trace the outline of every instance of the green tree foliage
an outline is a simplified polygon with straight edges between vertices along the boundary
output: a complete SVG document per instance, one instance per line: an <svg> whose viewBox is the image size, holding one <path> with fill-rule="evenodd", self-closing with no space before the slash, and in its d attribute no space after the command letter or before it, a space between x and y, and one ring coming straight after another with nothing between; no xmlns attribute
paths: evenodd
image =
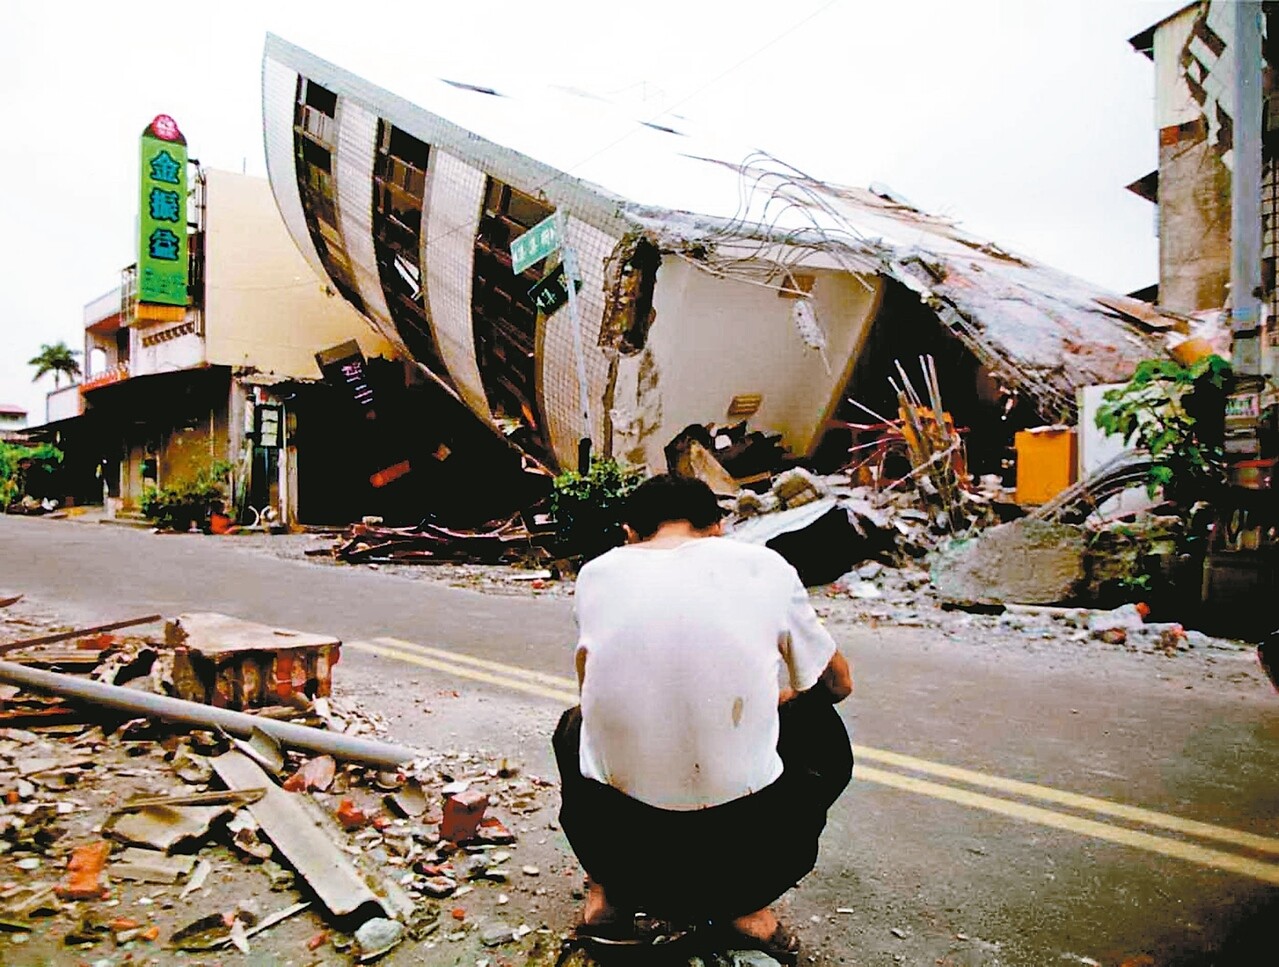
<svg viewBox="0 0 1279 967"><path fill-rule="evenodd" d="M7 509L9 505L23 496L27 477L31 472L51 472L54 464L60 463L64 457L62 451L49 444L29 446L0 442L0 510Z"/></svg>
<svg viewBox="0 0 1279 967"><path fill-rule="evenodd" d="M642 481L642 473L636 469L625 468L612 458L593 458L587 475L574 471L566 471L555 478L551 498L552 511L558 526L560 542L570 555L580 555L589 559L623 542L620 517L624 499Z"/></svg>
<svg viewBox="0 0 1279 967"><path fill-rule="evenodd" d="M39 353L27 363L37 369L33 381L37 381L48 373L53 372L56 389L59 385L61 376L66 376L71 383L82 374L81 367L76 357L81 353L68 347L63 340L53 344L43 344Z"/></svg>
<svg viewBox="0 0 1279 967"><path fill-rule="evenodd" d="M1226 360L1214 354L1188 367L1166 359L1142 361L1128 385L1108 391L1096 416L1096 425L1107 433L1120 435L1128 445L1135 443L1149 451L1152 463L1147 489L1152 497L1162 488L1167 496L1192 498L1203 495L1224 480L1224 464L1221 446L1221 426L1224 414L1226 388L1232 369Z"/></svg>

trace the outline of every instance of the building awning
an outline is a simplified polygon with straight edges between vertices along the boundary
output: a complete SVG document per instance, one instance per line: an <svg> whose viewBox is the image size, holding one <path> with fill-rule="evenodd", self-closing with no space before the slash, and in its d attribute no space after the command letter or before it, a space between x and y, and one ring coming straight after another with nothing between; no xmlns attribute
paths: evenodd
<svg viewBox="0 0 1279 967"><path fill-rule="evenodd" d="M86 390L85 397L89 412L130 410L134 418L143 419L149 416L164 417L184 400L228 391L231 369L224 366L207 366L131 377Z"/></svg>

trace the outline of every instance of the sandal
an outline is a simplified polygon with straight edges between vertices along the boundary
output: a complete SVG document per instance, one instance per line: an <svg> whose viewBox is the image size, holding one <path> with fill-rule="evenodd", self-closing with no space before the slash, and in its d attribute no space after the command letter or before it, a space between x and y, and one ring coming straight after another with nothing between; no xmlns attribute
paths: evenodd
<svg viewBox="0 0 1279 967"><path fill-rule="evenodd" d="M771 957L784 967L797 967L800 951L800 941L797 934L779 922L773 934L767 939L761 939L735 930L731 931L732 943L740 949L757 950Z"/></svg>

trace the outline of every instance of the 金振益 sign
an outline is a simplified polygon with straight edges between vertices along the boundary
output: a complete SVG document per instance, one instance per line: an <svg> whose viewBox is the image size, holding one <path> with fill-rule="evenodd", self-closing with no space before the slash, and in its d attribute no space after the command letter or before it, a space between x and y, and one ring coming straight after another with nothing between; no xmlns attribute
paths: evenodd
<svg viewBox="0 0 1279 967"><path fill-rule="evenodd" d="M188 299L187 180L187 149L185 139L173 119L166 115L158 115L145 130L141 139L141 152L138 272L138 302L186 307Z"/></svg>
<svg viewBox="0 0 1279 967"><path fill-rule="evenodd" d="M511 242L510 247L513 272L518 276L531 266L558 250L561 244L560 234L557 216L552 215L526 231Z"/></svg>

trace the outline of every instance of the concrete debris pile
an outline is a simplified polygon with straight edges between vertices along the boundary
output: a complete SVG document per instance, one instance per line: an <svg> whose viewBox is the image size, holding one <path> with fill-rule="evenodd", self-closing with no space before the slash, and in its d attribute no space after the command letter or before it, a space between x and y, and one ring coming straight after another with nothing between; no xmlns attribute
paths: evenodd
<svg viewBox="0 0 1279 967"><path fill-rule="evenodd" d="M974 537L952 541L932 558L932 580L942 599L954 607L969 608L1007 605L1117 605L1140 595L1163 613L1185 614L1177 589L1195 585L1191 598L1195 598L1202 571L1194 557L1184 554L1188 523L1183 517L1144 511L1115 519L1092 518L1085 524L1070 524L1030 517L994 527Z"/></svg>
<svg viewBox="0 0 1279 967"><path fill-rule="evenodd" d="M427 521L413 527L386 527L376 518L366 518L364 522L352 526L331 549L316 549L307 553L311 556L330 555L338 560L353 564L433 564L456 563L492 564L507 563L541 563L550 559L546 548L551 538L550 531L531 531L519 514L505 520L491 522L480 529L468 530L449 528Z"/></svg>
<svg viewBox="0 0 1279 967"><path fill-rule="evenodd" d="M541 893L538 867L516 860L517 827L547 807L549 783L496 756L459 751L424 754L373 739L385 723L317 688L305 652L337 647L280 629L264 629L280 642L274 661L249 660L262 627L217 615L183 615L161 635L106 641L107 633L39 635L73 643L56 650L24 640L0 662L0 962L51 962L65 956L106 964L148 960L163 948L212 954L234 948L276 962L302 957L370 961L408 940L426 946L472 940L479 946L521 945L522 956L555 950L560 940L504 912L511 892ZM162 655L183 649L195 677L213 676L200 702L153 692L179 690L172 680L151 677ZM2 623L11 629L21 620L6 614ZM110 664L114 674L93 676Z"/></svg>
<svg viewBox="0 0 1279 967"><path fill-rule="evenodd" d="M1149 622L1150 608L1143 603L1129 603L1113 609L1010 605L998 617L998 624L1006 630L1035 633L1062 639L1080 641L1095 640L1109 644L1126 646L1131 651L1170 654L1201 648L1238 652L1250 650L1245 645L1186 628L1178 622Z"/></svg>
<svg viewBox="0 0 1279 967"><path fill-rule="evenodd" d="M848 473L819 476L797 466L774 477L768 492L741 491L734 500L728 533L732 538L765 545L777 551L795 566L808 586L832 582L863 560L903 566L923 559L950 534L950 516L936 513L916 488L877 489L866 485L856 485ZM994 518L991 501L980 494L958 491L957 504L976 526Z"/></svg>
<svg viewBox="0 0 1279 967"><path fill-rule="evenodd" d="M1000 502L1000 487L975 488L966 469L962 433L944 408L935 361L927 355L918 357L923 389L919 391L900 362L895 363L896 377L889 380L898 400L898 416L891 420L850 399L878 422L848 426L858 431L843 472L818 477L776 447L764 472L748 478L724 460L737 452L732 438L716 427L687 427L667 448L668 466L678 475L701 479L723 498L731 498L734 515L730 536L771 547L794 563L806 584L828 583L862 560L900 563L925 557L947 535L974 531L1021 512ZM767 439L761 434L748 434L743 423L734 428L738 440ZM893 480L884 470L893 463L907 468Z"/></svg>
<svg viewBox="0 0 1279 967"><path fill-rule="evenodd" d="M780 468L794 462L782 444L780 434L750 430L746 420L730 425L708 425L692 424L677 434L665 448L667 466L671 473L680 476L705 478L706 472L715 473L718 479L707 481L717 493L729 497L743 487L767 480Z"/></svg>
<svg viewBox="0 0 1279 967"><path fill-rule="evenodd" d="M1114 645L1129 651L1168 656L1195 651L1250 653L1251 647L1232 640L1211 636L1174 622L1150 620L1152 612L1144 603L1129 603L1110 609L1040 605L1002 604L971 610L956 609L932 584L928 570L912 565L894 568L872 561L860 564L825 588L825 598L846 601L841 607L846 617L862 627L930 628L944 635L966 636L979 631L983 641L1001 638L1031 642L1038 640L1056 646L1069 643Z"/></svg>

